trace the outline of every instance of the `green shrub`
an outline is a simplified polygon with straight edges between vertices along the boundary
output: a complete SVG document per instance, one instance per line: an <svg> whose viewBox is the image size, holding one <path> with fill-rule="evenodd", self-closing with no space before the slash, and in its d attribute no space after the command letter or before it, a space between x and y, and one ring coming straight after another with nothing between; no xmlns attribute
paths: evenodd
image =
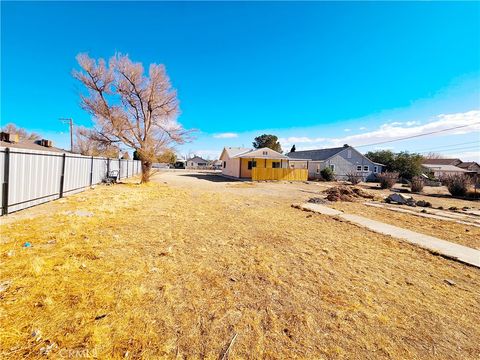
<svg viewBox="0 0 480 360"><path fill-rule="evenodd" d="M320 173L322 177L325 181L333 181L335 178L334 171L329 167L327 167L322 170L321 171Z"/></svg>
<svg viewBox="0 0 480 360"><path fill-rule="evenodd" d="M380 185L382 189L390 189L394 186L397 181L399 176L399 172L383 172L385 173L377 174L377 178L379 179Z"/></svg>

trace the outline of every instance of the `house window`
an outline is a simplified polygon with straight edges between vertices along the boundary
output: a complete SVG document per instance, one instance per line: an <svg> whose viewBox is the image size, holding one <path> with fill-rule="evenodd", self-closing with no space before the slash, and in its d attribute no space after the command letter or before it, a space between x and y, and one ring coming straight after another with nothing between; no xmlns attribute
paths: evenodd
<svg viewBox="0 0 480 360"><path fill-rule="evenodd" d="M332 171L335 171L335 165L333 164L331 164L329 165Z"/></svg>
<svg viewBox="0 0 480 360"><path fill-rule="evenodd" d="M317 165L316 172L317 174L320 173L320 165Z"/></svg>
<svg viewBox="0 0 480 360"><path fill-rule="evenodd" d="M347 157L349 160L352 156L352 152L353 151L349 150L347 152Z"/></svg>
<svg viewBox="0 0 480 360"><path fill-rule="evenodd" d="M223 168L226 168L226 161L223 161Z"/></svg>
<svg viewBox="0 0 480 360"><path fill-rule="evenodd" d="M369 166L367 165L363 167L363 171L368 172L369 170Z"/></svg>
<svg viewBox="0 0 480 360"><path fill-rule="evenodd" d="M268 155L268 151L263 151L263 155Z"/></svg>
<svg viewBox="0 0 480 360"><path fill-rule="evenodd" d="M272 162L272 168L280 168L280 164L281 166L280 162Z"/></svg>
<svg viewBox="0 0 480 360"><path fill-rule="evenodd" d="M361 171L362 170L362 166L361 165L357 165L356 169L357 171Z"/></svg>
<svg viewBox="0 0 480 360"><path fill-rule="evenodd" d="M251 169L256 167L256 161L248 161L248 169L251 170Z"/></svg>
<svg viewBox="0 0 480 360"><path fill-rule="evenodd" d="M378 173L378 166L374 166L374 173Z"/></svg>

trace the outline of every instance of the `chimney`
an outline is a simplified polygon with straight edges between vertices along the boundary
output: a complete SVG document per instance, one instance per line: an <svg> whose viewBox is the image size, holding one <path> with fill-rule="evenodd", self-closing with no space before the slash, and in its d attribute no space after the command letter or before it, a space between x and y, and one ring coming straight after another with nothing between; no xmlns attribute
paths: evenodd
<svg viewBox="0 0 480 360"><path fill-rule="evenodd" d="M14 134L5 132L0 132L0 140L6 142L14 143L18 142L19 138L18 134Z"/></svg>
<svg viewBox="0 0 480 360"><path fill-rule="evenodd" d="M344 144L343 147L346 148L350 146L348 144Z"/></svg>

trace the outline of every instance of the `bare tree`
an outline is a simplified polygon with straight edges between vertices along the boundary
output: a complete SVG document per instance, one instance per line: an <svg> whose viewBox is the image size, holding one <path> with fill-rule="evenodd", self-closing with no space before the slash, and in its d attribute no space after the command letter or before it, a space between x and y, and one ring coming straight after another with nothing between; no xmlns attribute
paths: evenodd
<svg viewBox="0 0 480 360"><path fill-rule="evenodd" d="M95 127L91 135L94 140L108 144L122 143L135 150L142 163L142 182L147 182L150 176L152 164L155 160L156 155L167 149L174 143L183 144L188 134L176 121L179 109L176 91L172 89L170 82L163 65L151 64L149 68L148 76L145 76L142 64L132 62L127 56L118 54L109 59L108 67L104 59L95 60L84 54L79 54L76 58L82 70L73 72L73 76L86 86L89 95L81 95L81 103L83 108L95 117Z"/></svg>
<svg viewBox="0 0 480 360"><path fill-rule="evenodd" d="M120 150L117 145L108 143L103 141L96 141L96 134L93 130L82 127L77 127L75 130L75 135L76 139L74 147L74 151L83 155L92 156L100 156L112 158L118 158Z"/></svg>
<svg viewBox="0 0 480 360"><path fill-rule="evenodd" d="M19 140L32 140L32 141L41 139L41 136L38 134L33 132L29 133L25 129L18 127L14 124L13 123L9 123L7 124L1 128L1 131L4 132L12 134L17 134L19 138Z"/></svg>
<svg viewBox="0 0 480 360"><path fill-rule="evenodd" d="M444 158L444 156L440 154L434 152L430 152L427 154L422 156L426 159L440 159Z"/></svg>

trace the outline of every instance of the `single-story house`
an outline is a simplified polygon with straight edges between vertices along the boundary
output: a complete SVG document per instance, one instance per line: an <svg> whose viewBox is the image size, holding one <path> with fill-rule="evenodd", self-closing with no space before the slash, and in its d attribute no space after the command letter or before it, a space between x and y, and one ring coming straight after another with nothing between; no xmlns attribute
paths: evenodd
<svg viewBox="0 0 480 360"><path fill-rule="evenodd" d="M480 166L478 163L474 162L463 162L457 165L456 166L462 169L472 172L476 174L480 174Z"/></svg>
<svg viewBox="0 0 480 360"><path fill-rule="evenodd" d="M280 153L269 148L252 149L239 147L225 147L222 152L220 158L222 162L222 173L224 176L236 178L252 178L252 169L301 169L303 164L303 168L306 169L306 160L302 159L292 159Z"/></svg>
<svg viewBox="0 0 480 360"><path fill-rule="evenodd" d="M286 154L289 159L310 159L307 161L308 175L309 179L321 178L320 172L325 168L330 167L333 171L337 180L347 180L347 174L354 173L362 177L364 181L371 181L376 179L376 174L381 173L384 169L384 165L370 160L353 147L346 144L342 147L330 148L291 152Z"/></svg>
<svg viewBox="0 0 480 360"><path fill-rule="evenodd" d="M200 157L196 156L186 160L186 168L189 169L206 169L208 165L208 161Z"/></svg>
<svg viewBox="0 0 480 360"><path fill-rule="evenodd" d="M422 166L423 170L427 173L431 173L436 179L449 175L458 175L470 173L469 171L453 165L433 164L427 164L423 163Z"/></svg>

